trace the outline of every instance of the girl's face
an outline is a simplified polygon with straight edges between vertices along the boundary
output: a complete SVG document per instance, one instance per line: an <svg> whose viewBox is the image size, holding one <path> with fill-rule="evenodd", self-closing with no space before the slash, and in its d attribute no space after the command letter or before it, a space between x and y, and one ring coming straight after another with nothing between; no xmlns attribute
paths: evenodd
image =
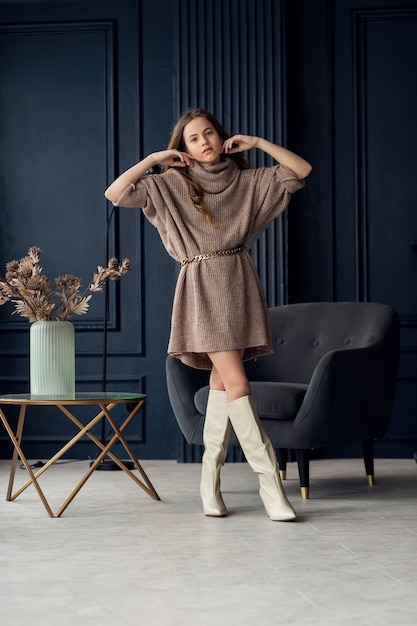
<svg viewBox="0 0 417 626"><path fill-rule="evenodd" d="M200 163L215 164L219 162L222 154L222 142L218 133L211 123L205 117L197 117L192 120L184 127L183 138L186 150L189 155Z"/></svg>

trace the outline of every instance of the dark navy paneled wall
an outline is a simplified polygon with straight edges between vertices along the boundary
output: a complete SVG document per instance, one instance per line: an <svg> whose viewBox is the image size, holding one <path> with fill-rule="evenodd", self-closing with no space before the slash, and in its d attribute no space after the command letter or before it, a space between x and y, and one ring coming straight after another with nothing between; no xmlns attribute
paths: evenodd
<svg viewBox="0 0 417 626"><path fill-rule="evenodd" d="M89 313L74 320L76 331L76 384L78 390L123 389L146 392L149 399L138 423L128 435L142 458L176 458L180 437L166 394L164 368L173 292L178 268L164 251L158 235L137 210L118 209L113 213L102 192L115 176L149 152L166 148L173 124L182 110L192 105L211 109L232 132L259 133L281 143L283 139L284 91L280 1L266 0L260 2L163 0L158 2L126 0L82 1L72 2L0 2L0 37L2 141L0 151L0 180L4 209L1 214L0 259L2 269L8 260L22 257L31 244L43 248L43 268L50 278L67 273L78 274L87 285L93 271L104 262L108 226L109 254L132 259L133 272L111 287L108 320L106 378L103 382L103 337L104 297L95 293ZM28 390L28 321L11 315L10 307L0 309L0 360L2 393ZM282 218L249 242L271 305L285 299L284 262L284 226ZM34 410L25 439L35 457L66 438L68 425ZM74 451L81 456L93 453L89 442L81 442ZM9 454L5 437L1 434L2 454ZM266 162L263 155L254 155L254 164Z"/></svg>
<svg viewBox="0 0 417 626"><path fill-rule="evenodd" d="M262 135L299 152L313 163L314 170L305 189L294 197L288 212L249 242L270 306L286 302L353 299L386 301L398 309L402 323L402 352L396 405L389 433L377 449L380 454L407 456L417 447L416 407L417 296L413 288L417 259L416 193L413 186L414 148L417 139L414 121L417 3L383 0L161 0L157 3L148 0L0 1L0 256L1 272L6 261L23 256L31 244L43 248L43 267L50 278L67 272L80 276L86 284L98 264L104 263L108 224L108 244L111 255L132 258L133 271L110 289L108 323L107 388L147 392L147 407L128 436L140 458L176 458L186 454L166 394L164 361L169 332L171 305L178 268L165 252L157 233L136 209L112 209L102 193L115 176L148 153L166 147L172 127L180 112L191 105L211 109L230 131ZM89 313L75 320L77 388L82 391L103 388L103 296L95 293ZM28 323L0 307L0 392L26 391L28 384ZM67 437L69 426L52 415L34 413L25 436L33 456L44 456ZM82 442L73 450L81 459L93 453L90 444ZM11 455L4 434L0 432L0 456ZM270 164L263 154L250 154L254 165Z"/></svg>
<svg viewBox="0 0 417 626"><path fill-rule="evenodd" d="M415 104L417 96L417 76L412 67L417 54L417 3L391 0L346 0L323 1L293 0L286 2L288 141L294 149L304 150L314 164L314 170L303 196L295 198L289 217L289 296L291 301L328 300L378 301L390 304L397 310L401 323L401 353L395 407L387 435L376 447L376 454L411 457L417 448L417 293L415 286L417 271L416 237L417 229L417 193L415 182L417 127L415 123Z"/></svg>

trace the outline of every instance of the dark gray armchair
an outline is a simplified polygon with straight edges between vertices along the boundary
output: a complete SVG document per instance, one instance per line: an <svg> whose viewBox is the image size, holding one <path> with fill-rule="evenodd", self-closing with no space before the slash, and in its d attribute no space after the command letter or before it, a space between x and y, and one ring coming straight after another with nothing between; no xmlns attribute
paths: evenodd
<svg viewBox="0 0 417 626"><path fill-rule="evenodd" d="M393 404L399 353L399 322L395 311L387 305L374 303L334 302L285 305L270 309L274 353L245 364L261 421L277 452L281 476L285 478L287 450L295 450L299 472L302 497L309 498L309 463L311 449L349 442L361 442L368 484L374 483L374 440L384 436L390 419ZM193 369L168 355L166 365L168 392L174 414L187 443L201 445L208 390L208 372ZM237 440L232 436L231 445L237 445Z"/></svg>

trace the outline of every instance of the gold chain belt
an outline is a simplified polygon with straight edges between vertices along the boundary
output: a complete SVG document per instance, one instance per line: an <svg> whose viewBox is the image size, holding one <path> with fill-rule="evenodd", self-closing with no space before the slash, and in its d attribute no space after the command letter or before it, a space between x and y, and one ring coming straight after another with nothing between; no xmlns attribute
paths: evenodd
<svg viewBox="0 0 417 626"><path fill-rule="evenodd" d="M188 264L196 261L200 261L217 257L222 256L228 256L236 254L240 252L244 249L244 246L240 246L231 249L223 250L201 254L195 256L190 258L184 258L181 263L181 266L184 266Z"/></svg>

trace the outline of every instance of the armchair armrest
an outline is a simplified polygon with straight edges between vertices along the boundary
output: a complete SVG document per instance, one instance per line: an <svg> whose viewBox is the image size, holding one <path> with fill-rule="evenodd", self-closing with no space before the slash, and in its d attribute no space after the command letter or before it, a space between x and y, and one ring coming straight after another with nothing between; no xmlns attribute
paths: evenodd
<svg viewBox="0 0 417 626"><path fill-rule="evenodd" d="M398 363L398 353L394 345L391 350L376 344L367 347L332 351L323 356L315 369L303 402L293 424L295 432L305 448L312 448L347 441L372 439L384 436L390 417L394 398L396 374Z"/></svg>
<svg viewBox="0 0 417 626"><path fill-rule="evenodd" d="M192 368L184 364L178 359L168 355L166 361L166 374L168 394L175 417L182 432L188 443L195 443L200 444L202 440L202 433L204 422L204 416L199 413L194 402L194 396L198 389L208 384L209 372Z"/></svg>

